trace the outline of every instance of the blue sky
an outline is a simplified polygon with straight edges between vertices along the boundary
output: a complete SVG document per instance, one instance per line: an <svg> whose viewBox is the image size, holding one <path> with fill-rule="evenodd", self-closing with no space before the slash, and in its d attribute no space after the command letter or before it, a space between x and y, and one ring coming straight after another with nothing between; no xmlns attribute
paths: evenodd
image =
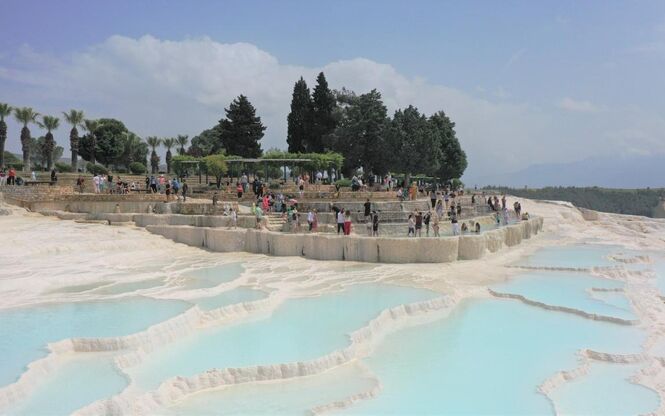
<svg viewBox="0 0 665 416"><path fill-rule="evenodd" d="M665 2L661 1L334 1L195 1L70 1L48 2L4 0L0 6L0 101L32 106L42 113L54 113L76 105L92 116L117 116L140 135L196 134L218 119L232 96L222 93L246 89L268 125L264 147L283 147L288 101L274 96L289 92L299 73L312 83L315 72L328 69L332 87L351 86L362 91L371 89L373 78L391 110L412 103L427 112L445 109L457 122L461 140L470 153L471 171L482 175L495 159L504 171L519 167L515 151L502 155L496 141L532 147L531 152L519 151L518 157L538 163L577 160L600 154L665 152L665 78L662 74L665 61ZM168 69L169 80L159 79L165 58L193 63ZM253 76L243 79L232 73L235 59L240 70ZM160 115L172 120L177 113L187 115L176 124L166 122ZM18 139L10 134L9 149L19 150ZM220 53L207 68L211 47ZM126 91L111 82L132 85L132 91ZM72 77L66 75L86 67L88 72ZM256 84L275 89L273 93L260 91ZM94 85L101 76L105 88ZM215 72L220 62L229 65ZM64 141L67 129L58 130Z"/></svg>

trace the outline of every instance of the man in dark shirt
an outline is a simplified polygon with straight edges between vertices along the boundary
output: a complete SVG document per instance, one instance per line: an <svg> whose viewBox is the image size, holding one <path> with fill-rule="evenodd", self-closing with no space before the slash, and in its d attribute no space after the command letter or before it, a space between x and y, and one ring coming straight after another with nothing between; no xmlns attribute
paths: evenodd
<svg viewBox="0 0 665 416"><path fill-rule="evenodd" d="M367 200L364 204L364 215L365 217L369 217L371 214L371 203L369 199L367 199Z"/></svg>

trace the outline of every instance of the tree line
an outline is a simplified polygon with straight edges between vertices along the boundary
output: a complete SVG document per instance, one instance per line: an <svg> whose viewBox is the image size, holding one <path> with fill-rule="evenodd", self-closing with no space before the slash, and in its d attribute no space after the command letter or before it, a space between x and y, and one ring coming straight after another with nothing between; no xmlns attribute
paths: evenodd
<svg viewBox="0 0 665 416"><path fill-rule="evenodd" d="M466 156L456 135L455 124L442 110L427 117L413 106L398 110L390 117L380 93L375 89L367 93L357 94L344 88L340 90L331 90L323 72L317 76L315 88L311 91L302 77L296 81L293 90L290 111L287 117L287 144L289 154L316 154L330 152L342 154L344 160L340 171L350 177L360 169L367 174L384 175L388 173L400 173L408 175L419 174L439 178L442 182L461 177L467 166ZM202 157L222 152L226 154L249 158L259 158L263 153L260 142L266 129L246 95L239 95L225 111L225 117L214 126L205 130L193 138L187 154L194 157Z"/></svg>
<svg viewBox="0 0 665 416"><path fill-rule="evenodd" d="M486 188L519 197L538 200L544 200L567 201L578 207L604 212L652 217L655 209L665 197L665 189L612 189L596 187L548 187L536 189L499 187L492 186Z"/></svg>
<svg viewBox="0 0 665 416"><path fill-rule="evenodd" d="M331 90L322 71L317 77L315 88L311 92L302 76L294 85L290 111L287 117L287 144L289 154L341 154L343 161L339 170L348 177L361 169L365 174L384 175L390 173L406 174L407 180L411 174L425 175L446 181L461 177L467 166L466 156L456 135L455 124L442 110L428 116L412 105L396 111L390 116L379 92L375 89L361 95L347 89ZM246 96L240 95L232 101L217 124L194 137L187 149L188 136L180 135L174 138L147 137L144 141L118 120L105 118L94 120L86 119L82 111L74 110L63 113L64 120L72 127L69 136L72 170L76 169L79 156L93 165L97 163L107 166L123 166L137 173L149 166L154 174L158 172L160 160L156 150L161 144L167 149L165 161L169 173L173 157L171 149L176 147L179 154L199 158L220 154L230 157L259 158L264 153L260 143L266 130L255 108ZM0 104L0 157L2 156L8 129L3 119L13 113L17 121L22 124L21 137L24 170L29 170L31 152L42 154L50 170L56 149L52 132L60 126L58 117L42 116L29 107L14 109L7 104ZM29 127L32 123L48 130L38 150L33 144ZM79 127L85 133L79 137ZM0 167L5 162L0 158Z"/></svg>
<svg viewBox="0 0 665 416"><path fill-rule="evenodd" d="M90 164L87 166L93 169L99 164L105 166L124 167L133 173L140 174L146 172L148 164L147 156L151 147L150 167L153 173L158 172L160 159L156 152L156 148L162 145L167 149L166 156L167 169L171 171L169 165L172 157L171 148L178 146L178 153L185 154L189 136L182 135L172 138L147 137L145 141L126 127L121 121L109 118L87 119L83 111L73 109L62 113L63 118L71 127L69 134L69 142L71 153L71 165L57 164L60 171L77 171L79 157ZM54 167L56 161L62 157L64 149L56 144L52 133L60 127L60 118L41 114L29 107L15 108L5 103L0 103L0 167L6 166L9 162L15 165L20 165L24 171L30 171L34 165L50 170ZM22 148L23 161L8 160L8 153L4 151L7 137L7 125L4 119L12 115L22 126L20 137ZM46 130L46 135L34 139L30 130L31 124Z"/></svg>

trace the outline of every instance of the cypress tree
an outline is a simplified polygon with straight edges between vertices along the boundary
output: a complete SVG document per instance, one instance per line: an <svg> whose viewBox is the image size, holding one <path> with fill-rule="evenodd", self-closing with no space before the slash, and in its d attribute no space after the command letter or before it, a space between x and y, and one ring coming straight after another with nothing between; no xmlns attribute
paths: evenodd
<svg viewBox="0 0 665 416"><path fill-rule="evenodd" d="M260 142L266 128L261 122L260 117L256 116L256 110L245 95L241 95L234 100L226 110L226 119L220 120L221 132L221 139L227 155L233 155L248 158L253 158L260 157L262 153Z"/></svg>
<svg viewBox="0 0 665 416"><path fill-rule="evenodd" d="M329 146L325 142L326 136L333 132L336 126L334 115L336 104L335 96L329 88L327 81L322 71L317 78L317 84L313 91L312 98L312 132L309 143L308 151L315 152L324 152Z"/></svg>
<svg viewBox="0 0 665 416"><path fill-rule="evenodd" d="M288 129L287 136L288 152L307 152L308 134L311 130L311 123L312 101L309 88L302 77L294 84L291 106L291 111L287 117Z"/></svg>

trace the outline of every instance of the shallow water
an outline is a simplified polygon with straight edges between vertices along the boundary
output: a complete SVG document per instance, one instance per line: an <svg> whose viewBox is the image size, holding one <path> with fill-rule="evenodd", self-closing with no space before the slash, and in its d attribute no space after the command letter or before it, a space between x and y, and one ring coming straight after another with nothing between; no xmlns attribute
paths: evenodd
<svg viewBox="0 0 665 416"><path fill-rule="evenodd" d="M584 415L593 416L617 415L625 416L652 412L659 405L659 398L657 393L645 387L630 382L629 378L640 370L641 365L614 364L594 362L588 374L572 381L555 390L552 395L561 413L567 415Z"/></svg>
<svg viewBox="0 0 665 416"><path fill-rule="evenodd" d="M552 414L553 410L546 397L536 391L537 386L561 369L574 369L577 365L576 352L583 347L608 352L638 352L644 336L637 328L589 320L569 314L546 311L510 300L466 301L447 319L407 329L387 337L366 362L382 381L385 390L376 399L360 403L343 413L363 415L368 414L506 414L517 415Z"/></svg>
<svg viewBox="0 0 665 416"><path fill-rule="evenodd" d="M386 308L438 297L437 293L421 289L372 284L353 286L342 292L313 297L290 300L284 303L269 317L228 327L211 328L168 345L152 354L141 364L128 370L132 378L143 388L156 388L162 381L174 376L191 376L213 368L238 367L299 361L313 359L349 345L348 334L360 328Z"/></svg>
<svg viewBox="0 0 665 416"><path fill-rule="evenodd" d="M226 415L293 415L297 414L306 415L311 408L327 404L370 389L374 387L374 381L354 365L346 365L315 376L277 382L267 382L246 384L200 393L167 410L163 414L180 416L201 415L216 415L222 413Z"/></svg>
<svg viewBox="0 0 665 416"><path fill-rule="evenodd" d="M192 306L187 302L159 300L142 297L134 297L107 302L86 302L44 305L0 311L0 328L2 332L0 339L0 386L14 382L25 369L28 363L47 354L47 343L74 337L106 337L126 335L143 330L152 325L173 317Z"/></svg>
<svg viewBox="0 0 665 416"><path fill-rule="evenodd" d="M578 245L557 246L544 248L525 258L516 263L516 265L535 267L554 267L577 268L606 267L619 265L608 258L609 255L618 251L618 246L600 245L592 245L576 244Z"/></svg>
<svg viewBox="0 0 665 416"><path fill-rule="evenodd" d="M577 309L589 313L597 314L625 319L635 319L635 316L626 297L621 292L598 292L590 293L590 288L614 289L623 287L623 283L580 273L550 272L544 271L542 272L524 273L505 283L493 285L492 289L502 293L508 293L521 295L529 299L550 305L567 307Z"/></svg>
<svg viewBox="0 0 665 416"><path fill-rule="evenodd" d="M8 415L66 415L94 401L119 393L127 384L127 379L118 372L113 363L111 355L102 356L98 354L80 354L75 357L71 357L64 363L58 367L57 371L43 380L34 391L21 405L9 410Z"/></svg>
<svg viewBox="0 0 665 416"><path fill-rule="evenodd" d="M180 278L184 278L184 286L189 289L198 289L215 287L223 283L226 283L235 279L241 275L244 269L241 263L232 263L209 267L192 270L182 274Z"/></svg>

